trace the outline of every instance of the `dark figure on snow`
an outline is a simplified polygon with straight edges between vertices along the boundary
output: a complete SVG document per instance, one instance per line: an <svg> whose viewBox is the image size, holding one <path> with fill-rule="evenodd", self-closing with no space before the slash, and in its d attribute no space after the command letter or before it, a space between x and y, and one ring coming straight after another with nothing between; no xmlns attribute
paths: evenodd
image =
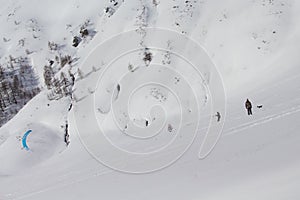
<svg viewBox="0 0 300 200"><path fill-rule="evenodd" d="M250 101L249 100L248 98L245 103L245 106L247 110L248 114L248 115L252 115L252 105Z"/></svg>
<svg viewBox="0 0 300 200"><path fill-rule="evenodd" d="M217 117L217 122L219 122L221 118L221 116L219 112L217 112L215 116Z"/></svg>
<svg viewBox="0 0 300 200"><path fill-rule="evenodd" d="M68 146L70 142L69 139L68 127L68 123L66 123L65 129L64 140L65 144L66 142L66 146Z"/></svg>

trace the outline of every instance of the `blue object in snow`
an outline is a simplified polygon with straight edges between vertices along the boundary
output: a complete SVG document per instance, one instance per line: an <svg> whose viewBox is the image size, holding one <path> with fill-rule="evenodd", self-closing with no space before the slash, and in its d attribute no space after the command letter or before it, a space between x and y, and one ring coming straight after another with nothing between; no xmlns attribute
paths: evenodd
<svg viewBox="0 0 300 200"><path fill-rule="evenodd" d="M29 148L30 147L28 147L26 142L27 138L27 137L32 131L33 130L28 130L23 136L22 140L23 148L27 150L28 152Z"/></svg>

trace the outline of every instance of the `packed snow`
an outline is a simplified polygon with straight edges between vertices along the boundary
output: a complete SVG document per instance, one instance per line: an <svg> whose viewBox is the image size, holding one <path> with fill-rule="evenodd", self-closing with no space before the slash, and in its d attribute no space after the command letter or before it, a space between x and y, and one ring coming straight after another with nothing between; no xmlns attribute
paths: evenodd
<svg viewBox="0 0 300 200"><path fill-rule="evenodd" d="M16 75L26 82L26 91L31 91L21 103L21 95L12 96L3 90L3 84L1 79L1 117L6 117L0 128L0 200L96 199L129 200L202 199L206 200L223 199L293 200L300 198L300 144L299 126L300 108L300 75L299 66L300 28L298 24L300 3L294 0L253 0L249 1L227 0L222 1L194 0L178 1L115 0L91 1L76 0L58 1L1 1L0 18L0 64L8 75ZM38 81L31 82L19 73L18 61L12 62L11 58L28 60L27 65ZM253 115L248 116L244 105L247 98L252 102ZM7 77L8 82L14 82L12 77ZM24 149L24 139L29 147ZM30 130L30 134L25 138L24 134Z"/></svg>

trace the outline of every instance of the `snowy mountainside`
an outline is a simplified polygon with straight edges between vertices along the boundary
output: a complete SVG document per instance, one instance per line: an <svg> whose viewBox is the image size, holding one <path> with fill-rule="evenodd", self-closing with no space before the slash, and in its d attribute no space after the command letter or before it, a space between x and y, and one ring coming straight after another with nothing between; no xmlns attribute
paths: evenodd
<svg viewBox="0 0 300 200"><path fill-rule="evenodd" d="M249 1L227 0L222 1L194 0L181 1L177 0L158 1L134 0L90 0L42 1L33 0L1 1L0 22L0 65L7 68L10 58L27 58L38 79L39 94L31 95L32 99L13 113L14 117L0 128L0 200L24 199L142 199L297 199L300 195L298 188L300 178L299 163L299 127L300 83L299 60L300 32L298 24L300 4L294 0L253 0ZM105 143L97 136L96 123L107 133L107 138L129 152L145 153L159 150L170 141L178 142L154 158L158 163L134 159L130 160L144 170L172 159L173 155L181 151L185 153L170 166L152 173L137 175L119 172L114 166L126 169L132 166L127 158L105 148ZM207 87L203 83L210 83L214 70L208 70L206 76L200 77L192 71L189 64L171 52L180 52L188 57L188 61L209 58L220 74L226 94L226 111L210 110L212 103ZM204 159L199 159L199 148L205 138L204 130L208 130L208 121L213 118L212 127L219 126L215 111L221 111L221 122L226 121L221 138L211 153ZM137 138L147 133L147 128L153 130L162 125L162 133L137 143L129 137L132 130ZM150 79L163 81L163 85L141 85L127 100L125 90ZM191 44L176 45L183 38L202 47L208 58L197 52L189 52ZM169 31L179 35L178 41L171 36L150 34L149 28ZM247 97L253 102L253 116L247 116L243 105ZM23 136L28 129L32 131L27 139L28 151L22 146ZM185 89L190 85L193 91L198 91L196 97L199 108L193 103L192 92ZM134 41L138 44L138 50L119 55L122 51L135 46ZM165 51L149 47L146 44L161 45ZM96 158L104 152L107 156L105 162ZM118 111L128 105L128 116ZM199 124L199 133L193 138L192 131ZM166 90L180 88L176 96ZM194 111L199 111L201 120L198 124ZM183 151L189 139L193 139L190 147ZM66 145L66 131L70 137L70 145ZM117 82L122 73L130 75ZM165 121L159 120L165 113L169 114ZM178 70L182 76L172 77ZM190 118L179 120L193 112ZM185 132L177 133L181 125ZM95 99L95 110L90 109ZM94 121L88 119L92 115L96 116ZM96 83L104 83L99 87L94 87ZM114 126L118 119L120 127ZM165 106L160 110L155 105ZM178 96L182 98L178 107ZM136 124L138 129L130 129ZM130 37L121 37L127 33Z"/></svg>
<svg viewBox="0 0 300 200"><path fill-rule="evenodd" d="M10 76L18 75L18 85L28 84L28 79L22 80L20 78L21 71L18 69L18 65L22 66L22 59L29 62L24 64L29 68L33 68L34 73L31 72L32 76L39 76L38 83L29 83L33 89L28 91L21 88L21 95L12 93L9 88L7 93L13 97L6 97L2 94L3 100L1 103L3 109L1 113L1 125L16 114L27 102L23 99L31 98L39 92L40 88L44 88L46 84L49 90L48 83L44 81L45 73L45 66L50 67L52 72L57 74L55 79L61 79L62 75L60 71L64 71L65 74L69 74L68 71L73 70L71 65L76 65L78 59L76 51L79 49L72 46L72 41L74 37L81 36L80 31L83 27L89 31L89 36L82 38L81 45L82 47L96 34L93 23L90 19L95 18L98 14L97 6L94 7L95 11L90 14L90 11L83 8L87 5L74 4L73 7L69 7L70 3L66 2L57 4L53 4L51 1L40 3L36 1L29 2L13 1L11 3L3 2L3 7L0 20L3 27L6 28L1 29L0 52L0 64L5 73L11 73L11 66L14 65L14 74ZM56 91L48 91L50 98L54 99L61 95ZM73 14L78 12L79 7L87 11L83 13L84 17L77 17ZM100 7L100 11L103 3L96 2ZM12 77L10 83L14 85L14 81ZM4 83L0 85L4 91ZM34 5L34 12L30 12ZM54 79L52 85L56 84Z"/></svg>

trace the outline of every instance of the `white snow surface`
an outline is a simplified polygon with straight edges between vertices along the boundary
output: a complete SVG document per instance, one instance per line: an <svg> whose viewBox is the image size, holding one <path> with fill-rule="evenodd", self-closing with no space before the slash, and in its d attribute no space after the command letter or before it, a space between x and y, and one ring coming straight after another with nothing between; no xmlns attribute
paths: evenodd
<svg viewBox="0 0 300 200"><path fill-rule="evenodd" d="M48 40L62 45L58 53L71 55L79 59L73 66L69 66L75 73L78 67L82 68L85 76L82 80L77 79L74 88L77 101L66 98L48 101L46 88L34 98L12 119L0 128L0 200L20 199L25 200L72 199L143 200L180 200L184 199L191 200L249 200L294 200L300 198L300 136L299 132L300 104L300 74L299 67L300 33L299 18L300 2L295 0L251 0L247 1L231 0L189 0L185 1L173 0L160 1L132 0L116 1L96 0L36 1L2 0L0 12L0 61L5 60L10 55L25 55L26 48L31 52L28 56L41 80L43 80L43 66L56 55L48 49ZM111 99L101 95L102 91L89 87L99 80L98 76L108 63L98 63L96 72L89 74L84 65L90 62L85 60L97 46L115 35L135 29L143 30L147 27L171 30L188 37L203 47L218 70L223 81L226 95L226 116L222 136L213 150L205 159L198 159L199 149L204 137L201 131L197 134L190 148L173 164L163 169L151 173L139 174L124 173L113 169L101 163L90 154L83 144L84 137L95 139L94 146L99 145L93 134L86 134L94 131L89 123L81 123L78 109L89 111L89 102L86 97L95 96L96 113L98 122L108 133L108 138L122 147L134 152L148 152L158 148L175 137L167 131L162 132L160 138L149 143L144 142L136 144L131 141L112 125ZM152 87L144 87L132 96L132 101L128 103L130 118L139 128L145 128L145 120L149 120L151 126L157 128L153 116L160 118L163 114L152 105L157 103L157 98L168 96L166 102L162 104L170 115L167 121L177 128L179 111L175 99L161 87L154 91ZM208 105L205 101L206 89L197 83L197 76L187 70L184 63L171 56L165 60L184 72L185 78L195 90L201 91L197 98L200 109L204 109L203 120L216 113L206 113ZM122 86L130 86L139 81L149 78L164 79L167 85L171 82L165 72L160 76L137 68L138 75L122 85L119 93L115 88L114 76L106 77L105 88L115 99L122 98ZM85 38L77 48L72 47L72 37L78 35L80 27L86 20L90 21L89 30L96 34ZM126 68L130 61L135 62L138 58L128 55L115 62L117 67L124 63ZM21 138L28 129L33 131L28 137L29 152L22 148ZM253 116L247 116L244 103L248 97L253 103ZM181 147L180 142L177 147L157 157L161 161L166 160ZM70 144L67 148L64 141L64 131L66 120L69 124ZM116 52L126 41L117 40L107 53ZM190 93L183 91L183 107L189 107ZM113 152L105 152L118 164L126 163L122 157L114 157ZM196 121L193 117L181 125L187 127L196 125ZM150 90L156 99L147 99L144 95ZM114 13L105 13L106 6L114 7ZM199 121L199 130L206 129L205 122ZM88 129L87 133L80 132L78 126ZM19 44L20 39L25 39L24 47ZM153 163L140 163L150 167ZM71 101L74 107L68 112ZM256 105L264 105L260 110ZM84 88L85 95L80 96ZM182 138L188 133L182 132ZM198 57L192 53L190 57Z"/></svg>

